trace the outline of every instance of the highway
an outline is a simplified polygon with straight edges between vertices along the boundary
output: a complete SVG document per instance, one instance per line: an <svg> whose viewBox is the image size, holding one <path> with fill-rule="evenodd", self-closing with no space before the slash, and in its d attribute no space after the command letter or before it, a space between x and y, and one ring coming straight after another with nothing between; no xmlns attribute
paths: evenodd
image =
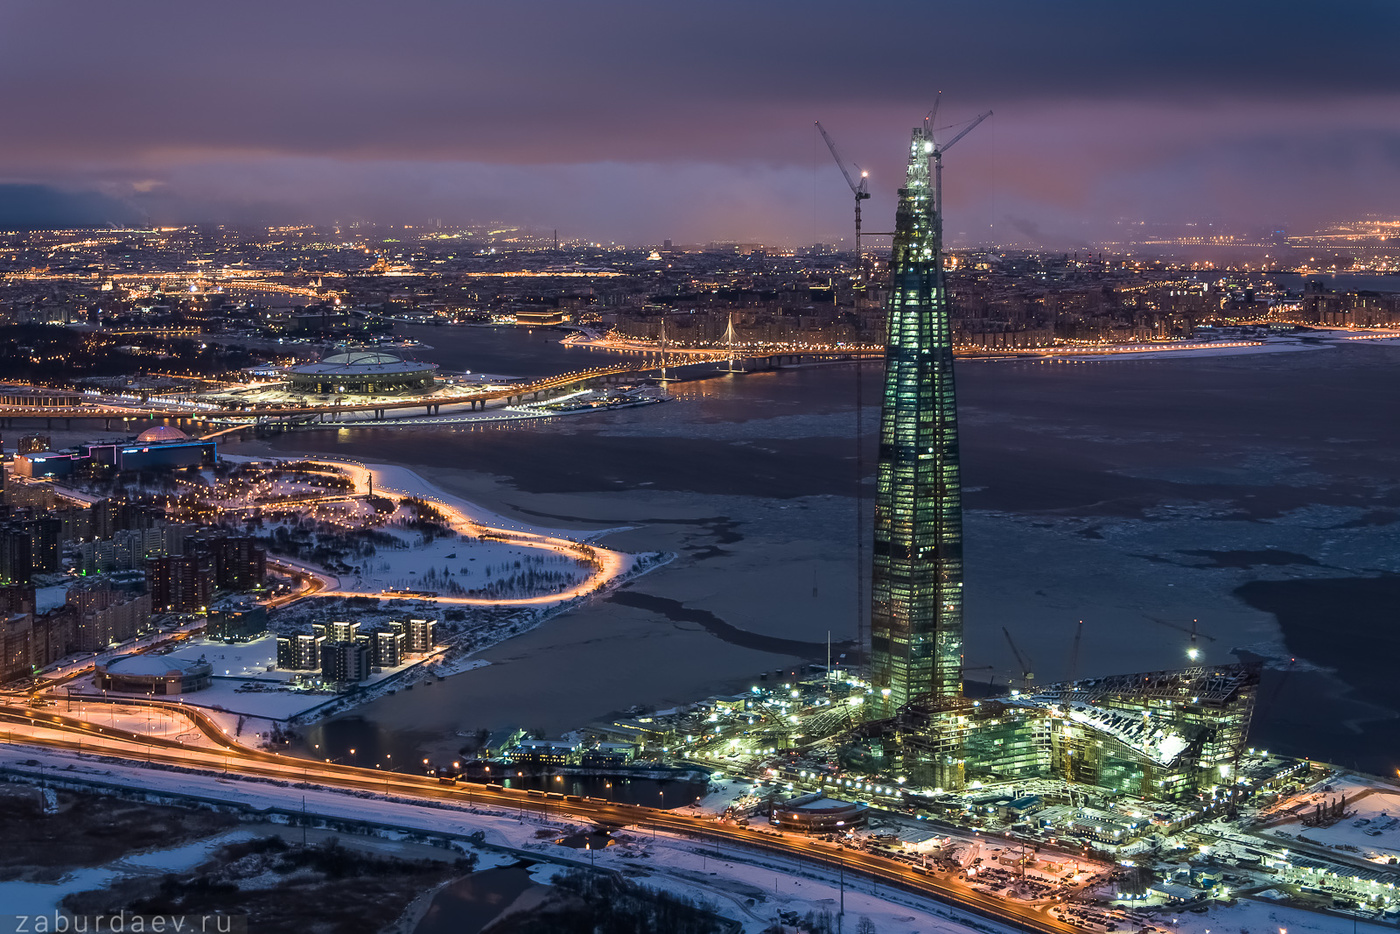
<svg viewBox="0 0 1400 934"><path fill-rule="evenodd" d="M774 853L868 877L876 882L928 897L1024 930L1057 934L1080 931L1033 905L994 897L951 879L927 874L907 863L809 837L756 828L644 806L493 786L444 784L431 777L312 760L249 748L234 741L205 711L176 702L131 699L113 702L126 709L149 705L178 710L190 719L209 745L191 745L161 736L150 737L47 710L0 705L0 728L7 744L36 746L168 766L316 784L325 787L378 793L396 797L459 801L466 805L535 812L615 827L634 826ZM83 701L90 708L101 707L102 702L90 696Z"/></svg>
<svg viewBox="0 0 1400 934"><path fill-rule="evenodd" d="M266 561L269 570L276 570L304 584L301 588L291 593L267 599L264 605L270 609L281 607L300 600L332 591L339 585L339 580L323 572L287 558L268 555Z"/></svg>

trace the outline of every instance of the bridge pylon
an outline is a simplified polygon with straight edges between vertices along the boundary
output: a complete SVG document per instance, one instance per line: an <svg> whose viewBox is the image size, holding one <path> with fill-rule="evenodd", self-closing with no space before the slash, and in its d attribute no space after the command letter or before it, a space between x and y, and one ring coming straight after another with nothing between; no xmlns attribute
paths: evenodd
<svg viewBox="0 0 1400 934"><path fill-rule="evenodd" d="M727 365L724 372L737 373L747 372L741 367L735 368L735 362L736 358L735 351L736 335L733 323L733 315L731 311L728 317L727 327L723 338L727 347L728 355Z"/></svg>

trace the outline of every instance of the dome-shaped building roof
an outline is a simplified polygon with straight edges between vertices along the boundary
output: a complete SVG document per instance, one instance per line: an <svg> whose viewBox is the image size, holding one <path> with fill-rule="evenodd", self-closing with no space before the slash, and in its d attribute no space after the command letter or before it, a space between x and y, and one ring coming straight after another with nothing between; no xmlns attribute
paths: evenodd
<svg viewBox="0 0 1400 934"><path fill-rule="evenodd" d="M327 356L322 359L321 364L356 367L365 366L389 366L398 365L404 362L402 358L393 354L377 351L348 351Z"/></svg>
<svg viewBox="0 0 1400 934"><path fill-rule="evenodd" d="M212 683L212 664L203 657L193 659L151 654L126 654L95 665L94 684L101 689L127 693L162 695L182 694L209 688Z"/></svg>
<svg viewBox="0 0 1400 934"><path fill-rule="evenodd" d="M133 654L120 656L111 660L102 666L108 674L132 677L151 677L186 676L193 674L206 674L213 668L204 658L194 660L183 658L145 654Z"/></svg>
<svg viewBox="0 0 1400 934"><path fill-rule="evenodd" d="M136 439L137 443L149 444L154 443L161 443L190 440L186 433L175 427L162 425L149 428L139 434Z"/></svg>
<svg viewBox="0 0 1400 934"><path fill-rule="evenodd" d="M288 369L290 389L298 392L368 394L417 392L432 391L437 364L407 360L398 355L375 349L344 349L317 362L295 366Z"/></svg>

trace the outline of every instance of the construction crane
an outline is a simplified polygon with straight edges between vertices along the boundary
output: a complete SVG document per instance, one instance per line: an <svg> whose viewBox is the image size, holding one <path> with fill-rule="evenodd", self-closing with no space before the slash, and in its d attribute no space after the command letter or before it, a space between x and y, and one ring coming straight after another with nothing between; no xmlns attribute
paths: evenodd
<svg viewBox="0 0 1400 934"><path fill-rule="evenodd" d="M992 665L981 665L983 666L965 667L962 669L964 676L969 672L975 672L986 671L992 673L988 676L987 687L987 691L989 696L995 693L996 666Z"/></svg>
<svg viewBox="0 0 1400 934"><path fill-rule="evenodd" d="M1080 648L1083 631L1083 620L1079 620L1077 626L1071 650L1068 680L1072 682L1077 678Z"/></svg>
<svg viewBox="0 0 1400 934"><path fill-rule="evenodd" d="M857 267L862 268L861 235L861 202L871 197L868 191L868 173L860 169L859 165L851 164L859 174L860 180L858 184L852 177L834 142L818 120L815 125L828 147L834 159L854 196L855 230L855 247Z"/></svg>
<svg viewBox="0 0 1400 934"><path fill-rule="evenodd" d="M934 204L936 217L938 242L942 244L942 187L941 182L942 158L945 153L992 114L990 110L979 115L949 140L941 144L933 143L932 138L933 130L931 123L936 117L938 109L937 102L925 121L928 132L928 150L933 169L934 185Z"/></svg>
<svg viewBox="0 0 1400 934"><path fill-rule="evenodd" d="M855 435L856 507L855 511L857 552L856 573L856 606L857 640L863 644L866 627L866 610L864 542L865 529L863 480L865 475L863 414L864 404L862 393L863 379L863 359L857 355L854 369L856 429ZM866 279L862 247L861 202L871 197L868 191L868 174L852 162L861 180L857 183L850 173L833 140L817 120L815 125L829 149L854 197L855 239L855 269L860 282ZM859 342L862 326L862 292L857 290L854 294L857 338Z"/></svg>
<svg viewBox="0 0 1400 934"><path fill-rule="evenodd" d="M1022 674L1023 687L1028 690L1034 678L1034 673L1028 659L1024 657L1016 645L1008 629L1003 626L1003 632Z"/></svg>
<svg viewBox="0 0 1400 934"><path fill-rule="evenodd" d="M1270 695L1257 705L1255 715L1257 717L1266 712L1272 712L1274 703L1282 692L1290 676L1294 672L1297 662L1296 657L1291 657L1290 661Z"/></svg>
<svg viewBox="0 0 1400 934"><path fill-rule="evenodd" d="M1150 620L1166 627L1189 634L1190 642L1187 651L1188 658L1193 662L1198 660L1202 654L1198 642L1198 638L1203 638L1209 641L1216 641L1214 637L1198 631L1198 621L1193 619L1189 627L1156 617L1148 616Z"/></svg>

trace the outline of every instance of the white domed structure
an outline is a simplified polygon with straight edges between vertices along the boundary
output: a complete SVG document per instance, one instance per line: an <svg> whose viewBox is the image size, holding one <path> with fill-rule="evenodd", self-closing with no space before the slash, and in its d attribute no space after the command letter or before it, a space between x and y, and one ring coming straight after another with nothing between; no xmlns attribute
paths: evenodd
<svg viewBox="0 0 1400 934"><path fill-rule="evenodd" d="M150 654L127 654L96 665L94 683L100 689L129 693L163 695L181 694L208 688L212 682L212 665L202 657L196 660Z"/></svg>
<svg viewBox="0 0 1400 934"><path fill-rule="evenodd" d="M437 365L406 360L394 354L376 350L347 350L327 356L317 363L293 367L288 371L290 389L300 392L322 394L387 394L428 392L434 387Z"/></svg>
<svg viewBox="0 0 1400 934"><path fill-rule="evenodd" d="M149 428L139 434L136 439L137 444L156 444L190 440L189 436L183 431L175 427L162 425Z"/></svg>

